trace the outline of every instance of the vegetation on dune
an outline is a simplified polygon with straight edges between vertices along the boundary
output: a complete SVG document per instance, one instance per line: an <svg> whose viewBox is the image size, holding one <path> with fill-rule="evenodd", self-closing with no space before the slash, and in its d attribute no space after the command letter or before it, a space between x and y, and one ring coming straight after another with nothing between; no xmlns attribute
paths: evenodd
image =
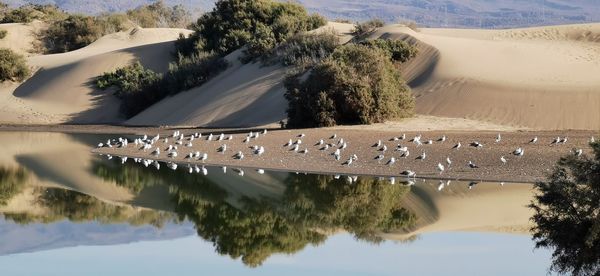
<svg viewBox="0 0 600 276"><path fill-rule="evenodd" d="M317 33L300 33L290 38L275 48L269 53L263 56L263 63L270 64L278 63L287 66L293 65L305 68L314 65L330 55L340 45L338 35L334 30Z"/></svg>
<svg viewBox="0 0 600 276"><path fill-rule="evenodd" d="M50 22L63 20L67 15L66 13L54 5L34 5L30 4L24 5L15 9L11 9L5 4L0 2L0 23L29 23L34 20L38 20Z"/></svg>
<svg viewBox="0 0 600 276"><path fill-rule="evenodd" d="M372 48L378 48L384 51L393 61L403 63L416 56L417 52L417 48L408 44L407 42L400 40L376 39L372 40L365 40L358 43Z"/></svg>
<svg viewBox="0 0 600 276"><path fill-rule="evenodd" d="M289 103L287 112L288 116L288 127L322 127L343 124L366 124L382 122L389 119L412 116L414 107L414 99L409 89L391 62L387 53L380 49L361 45L350 44L338 47L331 56L315 66L308 74L305 80L302 80L303 74L292 75L286 81L285 85L287 90L285 96Z"/></svg>
<svg viewBox="0 0 600 276"><path fill-rule="evenodd" d="M141 6L135 9L129 10L126 13L127 17L137 25L144 28L187 28L192 22L191 13L181 5L177 5L170 7L166 6L162 0L161 1L157 1L151 4Z"/></svg>
<svg viewBox="0 0 600 276"><path fill-rule="evenodd" d="M359 22L355 24L355 27L352 32L354 36L358 37L359 38L363 38L368 35L372 33L379 28L384 26L385 22L379 19L374 19L364 22Z"/></svg>
<svg viewBox="0 0 600 276"><path fill-rule="evenodd" d="M164 98L203 84L211 78L226 69L228 64L224 59L212 54L201 52L190 56L185 56L179 55L177 61L170 63L168 72L165 74L159 74L151 70L144 67L141 63L137 62L129 66L117 69L116 71L103 74L96 79L96 86L101 89L106 89L112 87L116 88L115 95L122 100L122 111L127 117L132 117Z"/></svg>
<svg viewBox="0 0 600 276"><path fill-rule="evenodd" d="M546 247L554 250L552 257L553 261L551 269L560 274L585 275L600 275L600 143L592 143L594 153L593 157L571 155L561 159L547 181L535 184L538 192L530 206L534 211L532 219L535 224L532 230L534 234L533 238L536 243L536 247Z"/></svg>
<svg viewBox="0 0 600 276"><path fill-rule="evenodd" d="M326 24L326 20L322 16L308 14L304 7L296 3L286 2L282 3L269 0L221 0L216 2L213 10L200 17L192 27L195 31L185 42L180 44L179 52L185 55L193 54L192 49L214 52L223 56L245 46L243 61L248 62L265 54L277 45L298 33L315 29Z"/></svg>
<svg viewBox="0 0 600 276"><path fill-rule="evenodd" d="M28 66L25 58L21 55L16 53L9 49L4 48L0 48L0 82L9 81L13 81L20 82L24 80L30 76L31 72Z"/></svg>

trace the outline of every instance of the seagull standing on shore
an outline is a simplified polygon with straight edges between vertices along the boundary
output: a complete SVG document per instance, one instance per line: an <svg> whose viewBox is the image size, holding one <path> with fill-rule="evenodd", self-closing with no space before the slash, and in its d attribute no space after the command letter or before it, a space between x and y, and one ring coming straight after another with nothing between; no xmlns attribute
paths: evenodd
<svg viewBox="0 0 600 276"><path fill-rule="evenodd" d="M473 169L480 168L472 162L473 161L468 161L468 166Z"/></svg>
<svg viewBox="0 0 600 276"><path fill-rule="evenodd" d="M452 160L448 157L447 156L446 163L448 166L448 167L452 164Z"/></svg>
<svg viewBox="0 0 600 276"><path fill-rule="evenodd" d="M513 155L521 157L524 155L524 149L520 148L517 148L513 153Z"/></svg>
<svg viewBox="0 0 600 276"><path fill-rule="evenodd" d="M496 144L497 143L501 142L502 139L501 134L497 134L497 136L495 140Z"/></svg>
<svg viewBox="0 0 600 276"><path fill-rule="evenodd" d="M437 166L437 168L440 174L442 174L444 172L445 168L441 163L438 163Z"/></svg>
<svg viewBox="0 0 600 276"><path fill-rule="evenodd" d="M500 160L503 164L506 164L507 163L507 159L503 156L502 157L501 155Z"/></svg>
<svg viewBox="0 0 600 276"><path fill-rule="evenodd" d="M421 155L416 158L417 160L421 160L421 161L425 160L427 156L425 152L423 151Z"/></svg>
<svg viewBox="0 0 600 276"><path fill-rule="evenodd" d="M394 157L390 157L392 158L387 162L387 165L391 166L395 164L396 160Z"/></svg>
<svg viewBox="0 0 600 276"><path fill-rule="evenodd" d="M582 149L578 149L574 151L575 156L579 157L580 156L583 154L583 150Z"/></svg>
<svg viewBox="0 0 600 276"><path fill-rule="evenodd" d="M462 145L461 144L459 141L453 148L454 149L458 150L459 149L460 149Z"/></svg>

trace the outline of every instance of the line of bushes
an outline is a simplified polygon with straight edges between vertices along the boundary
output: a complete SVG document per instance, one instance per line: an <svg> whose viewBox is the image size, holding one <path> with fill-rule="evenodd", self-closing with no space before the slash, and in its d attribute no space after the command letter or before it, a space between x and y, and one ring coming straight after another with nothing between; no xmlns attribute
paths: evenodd
<svg viewBox="0 0 600 276"><path fill-rule="evenodd" d="M164 74L160 74L144 67L141 63L137 62L129 66L120 68L113 72L103 74L96 79L96 86L101 89L115 87L115 95L122 100L122 112L129 118L134 116L164 98L203 84L207 81L227 68L228 64L224 59L214 54L201 52L190 56L185 56L179 55L178 60L170 64L168 72Z"/></svg>
<svg viewBox="0 0 600 276"><path fill-rule="evenodd" d="M13 81L20 82L24 80L29 77L31 73L26 61L25 57L12 51L12 50L5 48L0 48L0 82L9 81Z"/></svg>

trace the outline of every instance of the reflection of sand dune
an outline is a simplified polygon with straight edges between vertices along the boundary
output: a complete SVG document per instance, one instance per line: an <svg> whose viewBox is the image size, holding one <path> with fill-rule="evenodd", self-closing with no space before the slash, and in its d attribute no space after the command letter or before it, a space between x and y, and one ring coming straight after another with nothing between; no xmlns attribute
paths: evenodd
<svg viewBox="0 0 600 276"><path fill-rule="evenodd" d="M417 235L421 233L434 232L463 231L484 231L528 234L532 212L526 207L532 199L533 193L531 184L508 184L501 186L496 183L478 183L472 190L468 189L468 183L460 182L455 182L441 191L437 191L438 183L429 181L416 185L404 201L405 207L415 213L418 219L416 229L407 234L385 235L391 239L398 238L403 239L407 236Z"/></svg>

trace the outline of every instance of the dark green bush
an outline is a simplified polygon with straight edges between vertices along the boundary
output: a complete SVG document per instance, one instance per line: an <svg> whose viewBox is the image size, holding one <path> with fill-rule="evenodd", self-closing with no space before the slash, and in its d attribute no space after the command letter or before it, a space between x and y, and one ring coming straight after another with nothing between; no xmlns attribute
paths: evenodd
<svg viewBox="0 0 600 276"><path fill-rule="evenodd" d="M294 65L306 67L317 63L331 54L339 44L339 39L337 33L333 31L324 31L326 32L312 33L300 33L290 38L272 50L271 53L263 57L265 63L270 64L279 63L287 66Z"/></svg>
<svg viewBox="0 0 600 276"><path fill-rule="evenodd" d="M6 37L7 33L7 31L5 30L0 30L0 39L2 39Z"/></svg>
<svg viewBox="0 0 600 276"><path fill-rule="evenodd" d="M115 95L122 100L122 112L128 117L132 117L166 97L189 89L201 85L227 68L228 64L224 59L213 54L200 53L190 56L179 56L178 60L169 65L169 71L164 75L158 74L151 70L144 68L138 61L132 65L117 69L116 72L106 73L96 79L96 86L101 89L106 89L112 87L116 88Z"/></svg>
<svg viewBox="0 0 600 276"><path fill-rule="evenodd" d="M227 68L228 64L226 60L212 53L199 52L199 53L188 56L179 55L177 62L170 63L168 72L165 76L165 85L170 94L173 94L193 88L201 85Z"/></svg>
<svg viewBox="0 0 600 276"><path fill-rule="evenodd" d="M15 81L20 82L24 80L29 77L31 73L25 58L9 49L4 48L0 48L0 82L9 81Z"/></svg>
<svg viewBox="0 0 600 276"><path fill-rule="evenodd" d="M373 32L378 28L383 27L385 23L382 20L378 19L373 19L368 21L354 24L356 25L352 33L356 36L359 37L363 37Z"/></svg>
<svg viewBox="0 0 600 276"><path fill-rule="evenodd" d="M288 111L288 127L321 127L345 124L366 124L382 122L389 119L405 117L412 115L414 111L414 99L409 89L395 69L387 54L382 50L361 45L350 44L338 47L331 56L315 66L303 82L301 74L289 77L285 83L287 90L285 96L289 102Z"/></svg>
<svg viewBox="0 0 600 276"><path fill-rule="evenodd" d="M360 44L373 48L378 48L382 50L388 54L392 60L399 62L405 62L417 55L417 48L409 44L404 41L398 40L376 39L374 40L365 40L360 42Z"/></svg>
<svg viewBox="0 0 600 276"><path fill-rule="evenodd" d="M213 11L204 14L193 26L195 33L189 38L190 42L177 44L183 48L178 48L179 52L185 55L189 55L195 53L190 49L201 49L208 52L214 52L222 56L246 46L244 61L250 61L266 53L278 44L300 32L312 30L325 24L326 20L317 15L309 15L301 5L289 2L280 3L269 0L221 0L216 2Z"/></svg>

